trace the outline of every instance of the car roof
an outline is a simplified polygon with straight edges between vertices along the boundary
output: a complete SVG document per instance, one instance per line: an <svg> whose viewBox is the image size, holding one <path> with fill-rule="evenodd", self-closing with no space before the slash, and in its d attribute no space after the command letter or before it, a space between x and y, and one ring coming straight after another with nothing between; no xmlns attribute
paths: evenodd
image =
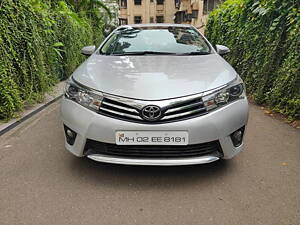
<svg viewBox="0 0 300 225"><path fill-rule="evenodd" d="M147 24L131 24L119 26L117 29L129 27L136 28L141 28L146 27L144 28L151 27L171 27L169 26L174 27L192 27L191 25L187 24L179 24L163 23L151 23Z"/></svg>

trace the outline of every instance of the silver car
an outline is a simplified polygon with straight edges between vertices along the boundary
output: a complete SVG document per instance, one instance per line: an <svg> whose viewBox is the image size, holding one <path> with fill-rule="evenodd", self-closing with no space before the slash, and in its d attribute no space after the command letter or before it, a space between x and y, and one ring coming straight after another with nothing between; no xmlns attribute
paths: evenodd
<svg viewBox="0 0 300 225"><path fill-rule="evenodd" d="M90 56L87 60L78 67L67 82L61 106L61 113L65 134L65 148L78 157L85 156L96 161L109 163L137 165L185 165L209 163L221 159L230 159L244 149L243 137L248 118L248 105L243 82L235 70L223 59L221 55L228 53L229 49L221 45L212 46L205 37L192 26L188 25L164 24L142 24L121 26L112 32L97 49L94 45L82 48L82 54Z"/></svg>

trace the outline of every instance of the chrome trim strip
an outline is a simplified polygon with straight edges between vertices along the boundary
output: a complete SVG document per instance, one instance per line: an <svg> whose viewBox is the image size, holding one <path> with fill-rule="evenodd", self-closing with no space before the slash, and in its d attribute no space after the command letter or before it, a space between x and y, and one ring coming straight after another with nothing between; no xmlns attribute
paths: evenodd
<svg viewBox="0 0 300 225"><path fill-rule="evenodd" d="M126 117L131 117L129 118L137 119L142 121L143 120L140 116L130 115L132 114L127 114L116 111L111 110L104 108L100 108L100 110L105 111L109 113L111 113L119 115Z"/></svg>
<svg viewBox="0 0 300 225"><path fill-rule="evenodd" d="M103 101L102 101L101 105L106 105L119 109L127 111L134 113L137 113L138 115L138 111L135 109L127 108L122 106L116 105L118 104L113 104Z"/></svg>
<svg viewBox="0 0 300 225"><path fill-rule="evenodd" d="M205 108L200 108L198 109L197 109L190 111L178 114L170 115L169 116L167 115L162 118L161 121L168 119L170 119L178 117L184 116L198 112L203 111L203 113ZM206 113L206 110L205 111Z"/></svg>
<svg viewBox="0 0 300 225"><path fill-rule="evenodd" d="M212 155L197 157L189 158L167 159L146 159L130 158L116 157L99 154L90 154L92 155L87 155L88 158L93 160L95 161L109 163L115 164L134 165L138 165L159 166L169 166L190 165L201 164L210 163L218 160L221 158L214 156L210 156Z"/></svg>
<svg viewBox="0 0 300 225"><path fill-rule="evenodd" d="M166 115L170 113L171 113L179 111L186 109L188 109L194 107L198 105L202 105L204 106L201 108L205 108L205 107L202 101L195 103L179 107L170 109L167 110L165 114Z"/></svg>
<svg viewBox="0 0 300 225"><path fill-rule="evenodd" d="M198 94L190 96L176 98L176 99L161 100L157 101L145 100L140 100L127 98L116 96L105 94L104 93L104 97L108 99L126 104L139 110L148 105L156 105L163 109L169 108L178 104L183 103L187 101L202 97L202 94Z"/></svg>

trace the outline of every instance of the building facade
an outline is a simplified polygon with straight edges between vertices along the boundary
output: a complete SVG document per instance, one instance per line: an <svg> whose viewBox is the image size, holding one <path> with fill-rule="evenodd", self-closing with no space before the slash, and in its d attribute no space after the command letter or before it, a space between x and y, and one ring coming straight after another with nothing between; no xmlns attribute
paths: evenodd
<svg viewBox="0 0 300 225"><path fill-rule="evenodd" d="M119 0L119 24L122 25L126 24L149 23L174 23L174 16L177 10L175 7L175 3L174 0Z"/></svg>
<svg viewBox="0 0 300 225"><path fill-rule="evenodd" d="M203 31L206 24L209 12L213 10L222 0L119 0L119 24L122 25L128 24L147 23L182 23L191 24L201 31Z"/></svg>
<svg viewBox="0 0 300 225"><path fill-rule="evenodd" d="M222 2L222 0L179 0L177 7L178 9L176 13L175 12L175 17L174 22L177 23L183 23L190 24L194 26L198 29L203 32L206 24L207 22L209 12L213 10L218 4Z"/></svg>

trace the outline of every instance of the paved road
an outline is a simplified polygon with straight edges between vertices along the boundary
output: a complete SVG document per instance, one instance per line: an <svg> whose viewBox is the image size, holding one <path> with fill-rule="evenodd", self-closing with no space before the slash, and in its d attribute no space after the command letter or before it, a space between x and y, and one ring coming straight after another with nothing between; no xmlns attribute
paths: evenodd
<svg viewBox="0 0 300 225"><path fill-rule="evenodd" d="M86 159L77 159L64 150L63 134L59 118L59 104L55 103L13 131L0 138L0 225L27 224L31 225L54 224L86 224L131 224L161 224L180 225L189 224L264 225L300 225L300 135L299 131L281 122L264 115L262 111L255 106L250 106L250 116L248 130L246 137L246 150L230 161L222 161L206 165L179 167L143 167L119 166L95 163Z"/></svg>

